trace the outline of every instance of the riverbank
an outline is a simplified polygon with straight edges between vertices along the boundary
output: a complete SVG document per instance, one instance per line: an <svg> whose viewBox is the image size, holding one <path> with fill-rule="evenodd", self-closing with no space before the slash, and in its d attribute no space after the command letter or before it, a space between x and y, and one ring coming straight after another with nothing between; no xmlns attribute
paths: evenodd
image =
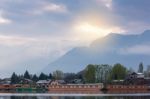
<svg viewBox="0 0 150 99"><path fill-rule="evenodd" d="M143 93L129 94L130 93L126 94L75 94L77 93L73 94L60 94L54 93L56 94L52 93L54 94L50 93L0 93L0 96L150 96L150 94L148 93Z"/></svg>

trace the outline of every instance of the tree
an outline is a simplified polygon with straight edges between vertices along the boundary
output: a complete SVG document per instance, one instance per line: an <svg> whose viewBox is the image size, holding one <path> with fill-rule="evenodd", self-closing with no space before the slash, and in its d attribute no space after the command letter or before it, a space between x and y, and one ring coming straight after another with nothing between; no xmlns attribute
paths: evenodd
<svg viewBox="0 0 150 99"><path fill-rule="evenodd" d="M26 70L24 74L24 78L29 79L31 78L29 72Z"/></svg>
<svg viewBox="0 0 150 99"><path fill-rule="evenodd" d="M36 74L34 74L32 78L33 81L36 82L38 81L38 78Z"/></svg>
<svg viewBox="0 0 150 99"><path fill-rule="evenodd" d="M67 83L68 82L72 81L77 78L76 74L74 73L65 73L64 75L64 79Z"/></svg>
<svg viewBox="0 0 150 99"><path fill-rule="evenodd" d="M84 83L84 81L85 69L81 71L76 74L77 79L81 79Z"/></svg>
<svg viewBox="0 0 150 99"><path fill-rule="evenodd" d="M84 76L86 84L87 83L95 83L95 71L96 73L95 65L89 64L86 68Z"/></svg>
<svg viewBox="0 0 150 99"><path fill-rule="evenodd" d="M19 83L19 81L18 76L14 73L16 72L14 72L11 77L11 84L15 84Z"/></svg>
<svg viewBox="0 0 150 99"><path fill-rule="evenodd" d="M150 77L150 65L148 65L146 71L144 73L145 78L146 77Z"/></svg>
<svg viewBox="0 0 150 99"><path fill-rule="evenodd" d="M48 77L48 79L52 79L53 77L51 73L50 73Z"/></svg>
<svg viewBox="0 0 150 99"><path fill-rule="evenodd" d="M103 64L101 65L96 65L96 82L98 82L99 84L99 82L103 83L107 83L110 79L109 80L110 74L112 67L107 64Z"/></svg>
<svg viewBox="0 0 150 99"><path fill-rule="evenodd" d="M48 76L46 74L42 73L41 73L39 77L39 80L47 80L48 78Z"/></svg>
<svg viewBox="0 0 150 99"><path fill-rule="evenodd" d="M147 71L149 71L150 73L150 65L147 66Z"/></svg>
<svg viewBox="0 0 150 99"><path fill-rule="evenodd" d="M139 71L139 73L143 73L143 67L144 69L142 61L139 65L138 73Z"/></svg>
<svg viewBox="0 0 150 99"><path fill-rule="evenodd" d="M127 74L127 70L124 66L119 63L118 63L114 65L111 72L111 80L121 80L125 79L125 77Z"/></svg>
<svg viewBox="0 0 150 99"><path fill-rule="evenodd" d="M64 78L64 75L62 71L58 70L57 70L53 72L53 76L55 78L53 79L60 80Z"/></svg>

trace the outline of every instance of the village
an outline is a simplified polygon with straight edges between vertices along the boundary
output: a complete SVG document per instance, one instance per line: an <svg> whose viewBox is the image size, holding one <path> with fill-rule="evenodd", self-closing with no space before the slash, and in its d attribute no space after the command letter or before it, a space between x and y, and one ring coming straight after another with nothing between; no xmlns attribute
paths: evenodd
<svg viewBox="0 0 150 99"><path fill-rule="evenodd" d="M86 67L84 71L79 72L77 76L77 74L68 73L64 74L60 71L55 71L52 76L52 74L47 75L43 73L40 74L39 78L35 75L34 74L31 80L30 75L27 70L24 75L25 76L17 76L14 72L11 78L7 78L3 79L0 80L0 92L5 92L22 93L26 92L39 93L66 93L114 93L125 93L130 92L136 93L141 92L145 93L150 91L150 77L148 77L148 72L143 72L143 64L141 64L140 63L138 72L136 72L130 69L130 72L128 69L128 73L124 74L126 71L123 70L125 69L121 64L117 64L112 67L108 65L91 65L91 64ZM116 79L110 79L110 74L111 74L113 78L118 78ZM118 69L118 67L123 68L119 70ZM113 72L111 71L115 71L112 75ZM63 79L62 80L62 75L63 75Z"/></svg>

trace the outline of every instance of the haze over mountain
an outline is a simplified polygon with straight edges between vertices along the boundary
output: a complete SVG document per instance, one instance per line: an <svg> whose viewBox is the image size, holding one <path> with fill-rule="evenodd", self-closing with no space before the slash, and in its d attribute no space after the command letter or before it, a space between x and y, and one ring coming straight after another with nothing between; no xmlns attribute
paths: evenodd
<svg viewBox="0 0 150 99"><path fill-rule="evenodd" d="M145 30L150 29L150 6L150 0L0 0L0 74L1 78L10 77L14 71L17 75L23 74L27 70L32 73L36 73L40 72L45 68L47 72L52 71L56 69L60 69L64 71L73 71L75 72L84 68L87 64L92 63L94 64L99 63L105 63L112 64L117 62L121 62L129 67L130 66L134 68L142 61L147 65L148 64L149 52L150 47L148 42L149 38L149 33L141 35L136 35L140 33L141 33ZM118 34L113 34L107 35L110 33L120 33ZM124 35L118 35L120 34L126 34ZM137 34L135 35L130 35L132 34Z"/></svg>
<svg viewBox="0 0 150 99"><path fill-rule="evenodd" d="M61 57L55 61L49 64L44 70L44 72L48 73L48 72L56 70L62 70L65 72L77 72L83 69L88 64L108 64L112 65L116 63L120 63L126 66L127 67L131 67L136 70L136 67L137 69L139 63L142 62L146 65L150 64L150 38L149 40L150 34L150 30L148 30L138 35L125 35L112 33L108 35L103 38L98 39L92 42L90 46L88 47L78 47L74 48Z"/></svg>

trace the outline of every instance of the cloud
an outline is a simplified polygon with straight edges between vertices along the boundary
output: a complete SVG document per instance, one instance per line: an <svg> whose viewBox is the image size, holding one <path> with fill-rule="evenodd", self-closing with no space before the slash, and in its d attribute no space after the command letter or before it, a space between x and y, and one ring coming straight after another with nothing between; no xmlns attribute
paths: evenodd
<svg viewBox="0 0 150 99"><path fill-rule="evenodd" d="M136 45L125 48L120 49L120 51L118 51L122 54L127 55L133 54L140 55L150 55L150 44L143 44L139 45Z"/></svg>
<svg viewBox="0 0 150 99"><path fill-rule="evenodd" d="M103 5L109 9L113 8L112 7L112 0L95 0L99 2L97 3L100 3L105 4Z"/></svg>
<svg viewBox="0 0 150 99"><path fill-rule="evenodd" d="M121 27L131 33L139 33L145 30L150 28L150 24L149 26L150 21L149 16L150 18L150 12L149 14L150 9L149 4L150 6L150 1L148 0L112 0L113 15L114 14L119 17L118 18L116 22L121 26L119 27Z"/></svg>
<svg viewBox="0 0 150 99"><path fill-rule="evenodd" d="M4 68L14 66L14 70L19 68L23 68L24 64L31 65L31 62L36 69L42 68L42 63L38 64L37 58L45 60L43 63L44 64L48 63L55 59L59 57L72 48L78 46L82 46L87 45L96 39L112 32L127 32L138 33L150 27L149 22L150 24L149 13L150 9L149 4L149 0L86 0L29 0L31 1L25 0L0 0L0 6L3 12L0 16L0 24L10 24L8 25L0 25L0 61L2 64L0 66L4 65ZM125 48L121 49L122 53L126 52L134 54L144 54L149 53L148 50L142 49L145 48L149 49L148 45L133 46L130 48ZM29 66L25 68L33 68ZM135 50L137 48L140 50ZM13 56L13 59L10 57Z"/></svg>
<svg viewBox="0 0 150 99"><path fill-rule="evenodd" d="M9 24L13 22L11 20L4 17L3 15L4 15L3 11L0 11L0 24Z"/></svg>
<svg viewBox="0 0 150 99"><path fill-rule="evenodd" d="M150 15L148 12L150 10L149 5L150 5L150 1L148 0L141 0L143 1L139 0L131 0L133 1L129 0L114 0L113 3L113 7L116 9L114 9L116 13L117 13L128 20L129 21L146 21L150 22L150 19L147 19Z"/></svg>
<svg viewBox="0 0 150 99"><path fill-rule="evenodd" d="M45 37L44 38L40 37L35 38L33 37L26 37L16 36L12 36L0 35L0 47L2 46L8 48L20 48L18 49L22 48L26 49L25 52L27 53L31 53L29 54L25 54L27 55L31 55L35 57L35 56L39 57L40 56L44 56L48 54L46 53L50 53L55 51L58 52L54 54L60 55L59 56L64 54L68 49L69 46L73 47L74 46L74 42L68 39L69 40L64 40L62 40L66 38L62 38L54 37L50 39ZM71 45L68 41L72 42ZM55 45L55 47L50 46L52 45ZM65 42L65 46L63 45Z"/></svg>
<svg viewBox="0 0 150 99"><path fill-rule="evenodd" d="M50 12L57 12L55 13L60 12L66 12L67 10L66 6L61 4L62 5L51 3L46 5L43 7L44 12L45 11Z"/></svg>
<svg viewBox="0 0 150 99"><path fill-rule="evenodd" d="M72 24L72 32L73 30L72 35L74 32L74 37L78 38L79 39L84 41L84 45L86 40L86 44L89 44L96 39L103 37L111 33L122 33L127 32L120 27L121 26L115 25L114 24L113 20L109 19L108 16L107 16L103 14L99 13L95 12L97 13L91 12L89 15L89 11L88 13L81 13L79 17L78 16Z"/></svg>
<svg viewBox="0 0 150 99"><path fill-rule="evenodd" d="M43 2L39 5L36 5L38 6L34 8L32 12L29 11L28 13L36 15L41 15L47 13L64 13L68 12L68 10L66 6L67 5L61 4L60 4L49 2Z"/></svg>
<svg viewBox="0 0 150 99"><path fill-rule="evenodd" d="M0 38L0 69L1 67L0 71L3 75L8 76L8 72L11 73L14 71L17 73L22 73L27 69L32 72L35 73L43 69L43 67L47 66L48 64L64 54L76 45L77 45L76 42L69 40L65 40L65 38L59 38L54 37L50 39L45 37L44 38L40 37L29 37L10 35L2 35L1 33ZM53 46L54 45L56 46ZM9 68L11 69L8 69ZM33 69L34 68L36 69Z"/></svg>
<svg viewBox="0 0 150 99"><path fill-rule="evenodd" d="M120 28L116 26L109 26L105 27L101 24L93 24L89 22L80 22L76 24L75 23L74 30L76 32L74 37L76 37L81 40L86 41L86 43L93 41L96 39L101 38L99 37L103 37L109 34L110 33L124 33L125 31Z"/></svg>
<svg viewBox="0 0 150 99"><path fill-rule="evenodd" d="M19 37L15 36L12 36L0 35L0 45L7 46L18 46L28 43L32 41L35 41L35 39L31 38L21 37L17 36Z"/></svg>

